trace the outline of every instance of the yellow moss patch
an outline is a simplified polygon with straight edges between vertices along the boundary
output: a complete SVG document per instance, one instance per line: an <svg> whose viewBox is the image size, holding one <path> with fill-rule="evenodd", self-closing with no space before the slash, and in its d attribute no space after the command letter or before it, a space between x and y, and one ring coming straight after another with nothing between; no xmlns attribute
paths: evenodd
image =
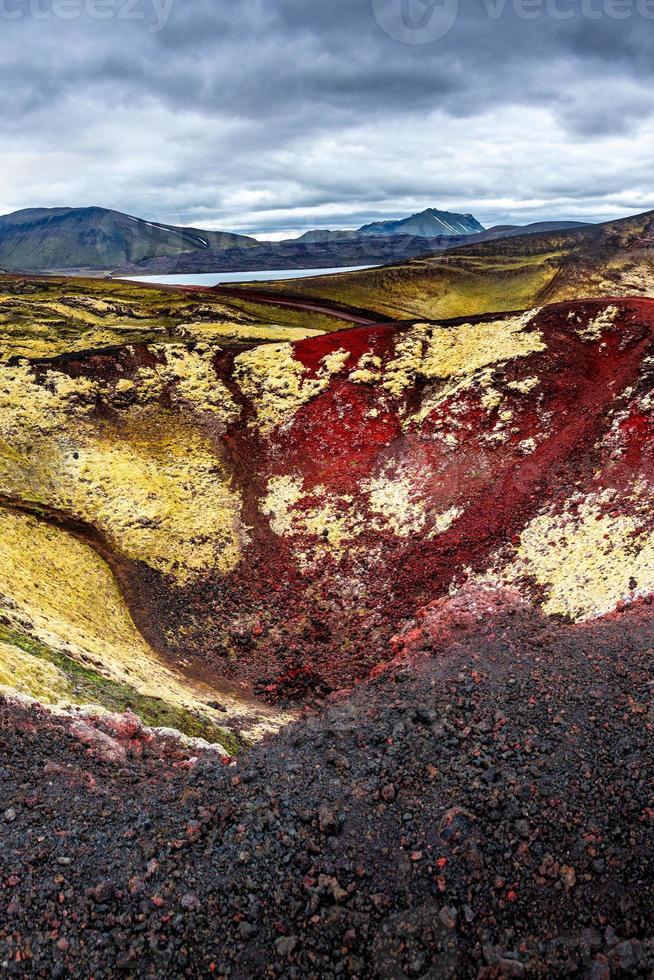
<svg viewBox="0 0 654 980"><path fill-rule="evenodd" d="M11 691L41 699L46 703L58 703L71 695L71 687L65 674L54 665L42 661L12 645L0 641L0 689Z"/></svg>
<svg viewBox="0 0 654 980"><path fill-rule="evenodd" d="M532 453L536 450L537 446L536 440L532 437L531 437L522 441L518 444L518 448L521 453L525 455L528 455Z"/></svg>
<svg viewBox="0 0 654 980"><path fill-rule="evenodd" d="M455 507L442 514L433 515L428 511L426 500L415 492L414 484L408 474L392 477L385 474L364 482L360 488L362 505L358 506L350 494L330 494L324 486L314 487L310 493L305 492L302 477L287 475L273 477L268 481L267 492L261 503L261 512L269 519L271 528L279 537L292 538L311 537L317 539L319 551L328 551L336 557L342 556L350 543L356 545L356 541L368 528L404 538L421 531L429 524L433 524L428 536L434 537L448 529L462 512Z"/></svg>
<svg viewBox="0 0 654 980"><path fill-rule="evenodd" d="M369 352L362 355L355 370L350 373L349 380L355 383L366 384L374 384L380 380L381 374L382 361L380 357Z"/></svg>
<svg viewBox="0 0 654 980"><path fill-rule="evenodd" d="M509 383L507 387L511 390L523 394L527 394L540 384L540 379L534 376L521 380L517 380Z"/></svg>
<svg viewBox="0 0 654 980"><path fill-rule="evenodd" d="M361 384L373 384L379 382L379 374L376 373L368 369L357 369L350 374L349 379L351 382Z"/></svg>
<svg viewBox="0 0 654 980"><path fill-rule="evenodd" d="M102 315L108 311L107 304L89 303L85 303L83 309L76 308L73 306L63 302L51 301L41 301L39 304L40 310L47 310L60 316L82 321L86 324L97 325L102 325L103 321Z"/></svg>
<svg viewBox="0 0 654 980"><path fill-rule="evenodd" d="M334 553L341 554L346 542L357 536L362 530L350 496L332 496L323 486L315 487L309 495L304 492L302 478L285 475L271 478L268 482L267 493L261 504L261 512L270 519L271 530L281 537L304 536L320 538L323 545ZM307 498L313 502L309 505L296 510L298 503L306 502Z"/></svg>
<svg viewBox="0 0 654 980"><path fill-rule="evenodd" d="M436 516L434 520L434 525L428 536L430 538L434 538L448 530L463 513L462 509L456 506L451 508L447 511Z"/></svg>
<svg viewBox="0 0 654 980"><path fill-rule="evenodd" d="M272 344L255 348L240 355L235 360L234 377L244 395L253 403L256 413L255 424L264 435L270 435L274 430L291 422L300 408L327 389L332 375L342 370L349 356L349 351L336 351L324 357L317 377L310 378L304 365L294 358L294 350L291 344Z"/></svg>
<svg viewBox="0 0 654 980"><path fill-rule="evenodd" d="M6 460L11 460L16 463L24 463L24 458L3 440L0 438L0 457L2 457Z"/></svg>
<svg viewBox="0 0 654 980"><path fill-rule="evenodd" d="M370 508L374 514L379 515L381 521L377 520L377 526L384 530L389 529L398 537L406 537L423 529L427 519L425 501L416 496L411 482L407 476L395 477L381 476L371 480L367 486Z"/></svg>
<svg viewBox="0 0 654 980"><path fill-rule="evenodd" d="M48 372L43 383L38 383L32 369L26 361L14 366L0 368L0 437L16 452L16 447L12 444L14 439L20 440L26 431L53 432L59 430L72 415L80 419L91 411L95 403L97 388L86 378L72 379L53 371Z"/></svg>
<svg viewBox="0 0 654 980"><path fill-rule="evenodd" d="M424 357L425 347L430 336L430 327L426 324L418 324L405 333L396 341L393 359L387 363L383 378L383 387L393 395L400 396L413 385L416 375L420 372Z"/></svg>
<svg viewBox="0 0 654 980"><path fill-rule="evenodd" d="M115 325L110 329L84 330L80 328L80 335L72 339L63 330L63 336L58 337L50 324L39 325L35 324L30 326L29 335L19 329L7 330L5 325L0 330L0 363L15 357L38 358L48 358L67 353L101 349L125 344L128 340L144 342L154 339L157 334L165 333L164 328L137 328L130 326L122 327Z"/></svg>
<svg viewBox="0 0 654 980"><path fill-rule="evenodd" d="M133 622L111 570L93 549L67 532L31 516L0 510L0 611L12 630L30 637L49 648L58 651L112 681L129 686L138 693L184 709L216 725L225 725L233 717L241 717L245 706L251 720L243 733L255 739L291 720L289 713L275 712L263 706L245 705L230 694L220 691L220 701L227 709L227 715L208 706L216 697L216 691L208 685L188 680L173 671L143 639ZM58 667L6 643L0 641L0 685L50 703L81 703L74 684Z"/></svg>
<svg viewBox="0 0 654 980"><path fill-rule="evenodd" d="M166 387L172 390L173 402L184 404L200 412L210 412L226 425L239 417L239 410L226 386L217 378L212 362L219 349L204 345L197 347L192 351L184 347L152 346L151 350L164 358L162 363L153 368L142 368L137 375L140 382L138 390L140 402L146 403L159 398Z"/></svg>
<svg viewBox="0 0 654 980"><path fill-rule="evenodd" d="M246 535L240 520L241 500L214 448L190 419L158 409L135 409L120 426L90 421L89 414L97 399L97 388L86 379L71 379L52 370L40 383L27 364L0 370L0 439L6 448L0 455L0 492L14 499L33 501L62 510L89 523L105 534L118 551L185 582L209 570L230 571L238 562ZM186 400L210 411L213 388L195 363L193 371L176 366L176 377ZM230 408L220 392L217 411L222 422Z"/></svg>
<svg viewBox="0 0 654 980"><path fill-rule="evenodd" d="M261 511L270 521L270 526L274 533L281 537L285 536L291 532L293 525L293 519L292 508L303 498L303 478L285 475L271 478L268 482L267 492L261 503Z"/></svg>
<svg viewBox="0 0 654 980"><path fill-rule="evenodd" d="M61 529L54 528L31 516L0 511L0 609L13 625L35 636L39 641L63 651L112 679L129 683L142 693L190 705L198 700L195 694L165 666L136 630L111 572L102 559L88 546Z"/></svg>
<svg viewBox="0 0 654 980"><path fill-rule="evenodd" d="M269 341L285 341L292 342L323 335L323 330L298 327L289 327L281 324L257 325L230 323L222 322L192 322L185 324L183 328L186 333L196 338L208 341L216 339L228 339Z"/></svg>
<svg viewBox="0 0 654 980"><path fill-rule="evenodd" d="M256 412L256 423L262 434L269 434L276 428L292 420L298 409L322 390L323 385L320 379L305 379L305 367L294 358L292 345L287 344L276 344L256 348L236 357L234 376L244 394L253 402Z"/></svg>
<svg viewBox="0 0 654 980"><path fill-rule="evenodd" d="M344 370L345 366L351 355L350 352L343 349L339 349L326 355L322 358L321 367L318 372L320 377L329 379L332 375L337 374Z"/></svg>
<svg viewBox="0 0 654 980"><path fill-rule="evenodd" d="M383 385L391 394L400 395L414 384L417 377L439 380L471 378L484 367L526 356L546 349L540 332L526 330L537 311L532 310L518 316L472 324L465 324L455 327L442 327L437 325L419 324L411 328L396 344L395 357L386 367Z"/></svg>
<svg viewBox="0 0 654 980"><path fill-rule="evenodd" d="M617 604L632 594L644 595L654 591L654 534L643 530L639 518L623 514L613 516L602 512L601 501L591 498L580 506L578 514L544 514L533 520L523 532L515 561L501 576L511 584L524 575L530 576L546 589L547 597L542 608L549 614L562 614L576 621L596 617L614 610ZM650 509L654 503L654 494L649 490L646 503ZM631 578L637 583L634 591L630 586Z"/></svg>
<svg viewBox="0 0 654 980"><path fill-rule="evenodd" d="M358 536L362 531L360 520L353 505L353 499L348 496L337 496L329 494L323 486L315 488L313 495L318 501L299 516L300 533L323 540L325 547L338 555L343 554L348 543Z"/></svg>
<svg viewBox="0 0 654 980"><path fill-rule="evenodd" d="M600 339L604 331L613 326L620 310L614 305L609 305L603 310L592 320L588 323L586 327L576 329L576 334L584 340L593 341Z"/></svg>
<svg viewBox="0 0 654 980"><path fill-rule="evenodd" d="M492 387L485 390L481 398L481 402L484 407L485 408L490 411L499 406L503 402L503 397L501 393Z"/></svg>
<svg viewBox="0 0 654 980"><path fill-rule="evenodd" d="M298 309L227 300L206 294L200 303L198 297L182 292L158 290L134 283L96 279L75 281L75 292L71 293L71 280L50 277L46 280L30 280L2 277L0 300L0 362L18 356L47 358L68 352L79 352L132 343L170 342L173 346L183 339L213 342L220 340L237 343L246 340L295 340L317 335L325 330L342 329L350 325L343 321Z"/></svg>
<svg viewBox="0 0 654 980"><path fill-rule="evenodd" d="M33 449L39 467L36 481L34 461L26 472L12 466L7 474L0 463L0 485L10 497L35 499L85 520L103 532L117 550L136 561L143 561L183 583L208 570L230 571L238 562L245 537L240 521L241 503L239 494L233 490L210 445L203 443L198 434L171 418L169 431L132 433L128 442L112 438L79 438L72 444L64 440L47 440Z"/></svg>
<svg viewBox="0 0 654 980"><path fill-rule="evenodd" d="M538 311L533 310L519 316L473 324L466 324L453 328L433 327L420 373L430 378L468 377L486 366L527 356L533 352L546 350L540 332L527 332L527 327Z"/></svg>
<svg viewBox="0 0 654 980"><path fill-rule="evenodd" d="M459 443L459 440L455 434L451 432L443 434L438 433L437 436L440 440L447 448L452 450L458 447Z"/></svg>

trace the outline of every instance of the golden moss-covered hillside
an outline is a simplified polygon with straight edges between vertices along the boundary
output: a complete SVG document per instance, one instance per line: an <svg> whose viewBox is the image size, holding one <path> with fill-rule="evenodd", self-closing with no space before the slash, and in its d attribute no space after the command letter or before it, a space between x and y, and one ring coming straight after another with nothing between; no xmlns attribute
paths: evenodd
<svg viewBox="0 0 654 980"><path fill-rule="evenodd" d="M0 275L0 357L5 360L11 357L44 358L135 343L189 343L195 341L237 345L281 340L297 340L323 332L349 326L337 318L269 304L261 304L215 294L209 290L185 290L157 288L120 280L43 277L21 277Z"/></svg>
<svg viewBox="0 0 654 980"><path fill-rule="evenodd" d="M522 309L557 301L608 296L654 296L654 214L648 213L619 221L580 229L516 237L456 248L432 256L370 270L294 281L277 285L278 292L312 300L326 300L373 311L391 319L448 318ZM275 288L253 284L253 290L263 290L274 296Z"/></svg>

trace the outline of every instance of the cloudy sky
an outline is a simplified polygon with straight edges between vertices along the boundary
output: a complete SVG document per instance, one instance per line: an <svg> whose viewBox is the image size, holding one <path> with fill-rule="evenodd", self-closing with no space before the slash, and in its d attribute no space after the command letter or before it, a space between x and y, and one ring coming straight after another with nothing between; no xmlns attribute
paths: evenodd
<svg viewBox="0 0 654 980"><path fill-rule="evenodd" d="M0 212L32 206L100 205L159 220L277 237L315 227L353 227L379 216L399 216L430 206L473 213L485 224L559 217L601 220L654 208L654 0L74 0L0 0L1 156Z"/></svg>

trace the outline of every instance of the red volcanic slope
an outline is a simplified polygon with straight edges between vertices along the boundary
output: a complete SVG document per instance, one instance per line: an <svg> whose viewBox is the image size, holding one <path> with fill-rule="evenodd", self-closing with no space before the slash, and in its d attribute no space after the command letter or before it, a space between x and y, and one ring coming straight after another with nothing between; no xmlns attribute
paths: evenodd
<svg viewBox="0 0 654 980"><path fill-rule="evenodd" d="M208 412L197 414L241 498L245 545L231 573L210 572L186 584L172 583L146 566L118 568L125 591L155 643L217 674L251 681L267 698L346 688L390 656L389 640L421 607L453 592L469 579L485 578L514 588L549 612L582 621L612 612L618 605L654 591L653 499L654 471L654 301L623 299L557 304L537 311L431 324L367 326L301 341L216 354L212 365L238 410L222 429ZM92 376L138 378L138 368L167 356L160 350L134 348L57 363L57 369Z"/></svg>
<svg viewBox="0 0 654 980"><path fill-rule="evenodd" d="M472 575L483 575L499 552L519 543L522 532L537 515L564 507L573 496L613 495L613 502L599 501L605 512L630 514L635 485L652 487L653 412L647 397L652 388L654 302L642 300L565 303L541 310L476 372L463 368L452 378L436 377L428 354L437 347L437 374L449 370L442 339L420 341L402 391L388 391L404 346L423 328L367 327L295 343L292 356L305 368L305 380L319 379L331 354L342 359L321 392L306 401L282 424L263 432L257 421L261 406L256 397L245 402L246 419L233 426L224 438L246 502L246 519L253 529L251 546L235 572L204 590L189 590L183 597L193 615L201 614L206 626L204 651L214 662L227 635L239 653L234 672L264 680L269 695L307 685L331 688L345 686L387 656L388 638L403 620ZM484 318L447 325L456 337L450 359L460 351L464 361L516 318L500 317L486 336L469 330L485 323ZM290 480L295 492L276 506L270 502L271 486L286 492ZM354 374L373 359L376 379L363 384ZM216 369L233 386L233 358L222 358ZM638 533L651 530L641 500ZM542 581L531 597L546 597Z"/></svg>

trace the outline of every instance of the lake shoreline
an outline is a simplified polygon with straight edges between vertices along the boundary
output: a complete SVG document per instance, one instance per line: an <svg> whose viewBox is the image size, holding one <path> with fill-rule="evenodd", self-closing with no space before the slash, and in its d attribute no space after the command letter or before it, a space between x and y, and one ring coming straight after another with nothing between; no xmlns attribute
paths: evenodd
<svg viewBox="0 0 654 980"><path fill-rule="evenodd" d="M114 276L116 280L136 282L154 285L191 286L206 286L210 287L225 284L245 284L255 282L276 282L367 270L379 267L375 265L360 265L322 268L284 269L232 272L218 272L214 273L129 276Z"/></svg>

